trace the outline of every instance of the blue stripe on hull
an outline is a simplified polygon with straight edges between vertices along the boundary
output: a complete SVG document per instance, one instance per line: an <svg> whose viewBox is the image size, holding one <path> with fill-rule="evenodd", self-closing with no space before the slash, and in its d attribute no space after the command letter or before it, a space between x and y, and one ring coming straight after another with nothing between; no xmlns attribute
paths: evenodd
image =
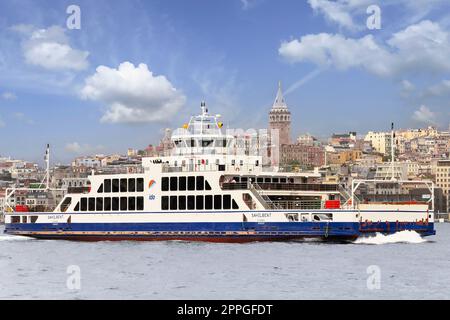
<svg viewBox="0 0 450 320"><path fill-rule="evenodd" d="M248 232L260 235L287 236L292 235L298 236L341 237L357 237L359 234L359 223L335 223L311 222L263 223L265 224L251 223L230 223L225 223L99 223L45 224L7 224L5 232L11 234L17 234L26 235L26 233L40 232L51 233L60 232L58 233L82 232L90 233L121 232L131 233L136 232L189 232L198 233L202 232L208 235L220 232Z"/></svg>
<svg viewBox="0 0 450 320"><path fill-rule="evenodd" d="M45 224L36 223L22 224L6 224L5 233L43 238L78 240L89 239L94 241L103 240L181 240L198 241L239 242L247 241L282 240L300 239L304 237L320 237L328 239L346 239L357 238L360 234L377 233L390 234L406 230L413 230L424 236L435 235L434 223L406 222L384 222L366 223L334 222L330 223L322 222L300 222L266 223L262 224L256 223L242 222L230 223L225 223L99 223Z"/></svg>

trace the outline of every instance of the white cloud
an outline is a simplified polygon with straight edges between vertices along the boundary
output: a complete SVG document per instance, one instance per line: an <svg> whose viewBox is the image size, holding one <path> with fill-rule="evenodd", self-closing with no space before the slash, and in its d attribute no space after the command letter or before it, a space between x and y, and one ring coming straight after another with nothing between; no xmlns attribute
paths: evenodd
<svg viewBox="0 0 450 320"><path fill-rule="evenodd" d="M104 151L105 147L101 145L96 146L92 146L88 144L81 144L77 142L73 142L71 143L67 143L65 146L65 151L73 154L80 155L85 155L92 154Z"/></svg>
<svg viewBox="0 0 450 320"><path fill-rule="evenodd" d="M415 85L409 81L407 80L402 80L401 83L401 94L403 97L407 97L409 96L413 93L415 89Z"/></svg>
<svg viewBox="0 0 450 320"><path fill-rule="evenodd" d="M414 90L415 88L414 83L413 85L410 81L406 80L402 80L401 85L402 85L402 89L405 91L409 92Z"/></svg>
<svg viewBox="0 0 450 320"><path fill-rule="evenodd" d="M427 95L438 96L442 96L450 94L450 80L443 80L442 82L436 85L430 87L426 92Z"/></svg>
<svg viewBox="0 0 450 320"><path fill-rule="evenodd" d="M323 14L327 20L349 30L356 30L361 28L361 26L357 26L354 21L352 16L353 12L364 5L368 5L369 1L367 0L339 0L335 1L323 0L307 0L313 10L317 13Z"/></svg>
<svg viewBox="0 0 450 320"><path fill-rule="evenodd" d="M429 109L429 108L424 105L422 105L419 109L415 111L413 115L413 119L418 122L423 123L430 124L434 124L436 119L436 114Z"/></svg>
<svg viewBox="0 0 450 320"><path fill-rule="evenodd" d="M14 93L10 92L4 92L1 96L3 99L8 100L16 100L17 98L17 97Z"/></svg>
<svg viewBox="0 0 450 320"><path fill-rule="evenodd" d="M34 121L26 116L24 113L20 112L17 112L13 114L13 116L16 120L30 125L34 124Z"/></svg>
<svg viewBox="0 0 450 320"><path fill-rule="evenodd" d="M89 65L88 60L89 52L75 49L70 46L69 41L64 29L58 26L52 26L46 29L35 29L31 26L25 25L18 25L11 28L11 29L20 33L25 37L22 43L22 48L26 63L44 68L50 70L73 70L77 71L86 69Z"/></svg>
<svg viewBox="0 0 450 320"><path fill-rule="evenodd" d="M102 122L115 123L127 123L150 122L161 121L166 120L178 112L184 104L186 100L185 96L180 92L167 80L165 76L155 76L148 68L147 64L139 64L136 68L131 62L122 62L117 69L101 66L97 68L96 73L85 80L85 84L81 91L81 98L101 102L106 105L107 109L101 120Z"/></svg>
<svg viewBox="0 0 450 320"><path fill-rule="evenodd" d="M279 54L287 60L293 63L300 62L311 62L320 66L333 66L340 70L344 70L357 67L379 76L396 76L408 74L427 73L425 74L450 72L450 40L449 33L445 31L436 23L426 20L396 33L384 44L377 43L371 34L358 39L348 38L338 34L330 34L326 33L307 35L291 41L282 43L279 49Z"/></svg>
<svg viewBox="0 0 450 320"><path fill-rule="evenodd" d="M252 8L256 6L260 1L261 0L240 0L241 4L242 11L243 10L247 10Z"/></svg>
<svg viewBox="0 0 450 320"><path fill-rule="evenodd" d="M78 154L82 149L81 145L77 142L72 142L74 143L70 143L66 144L65 149L68 152Z"/></svg>
<svg viewBox="0 0 450 320"><path fill-rule="evenodd" d="M327 21L337 25L342 28L352 31L358 31L363 30L366 26L366 21L369 16L366 11L370 5L377 5L377 1L369 0L308 0L309 4L315 13L323 15ZM398 14L395 19L401 24L408 24L415 23L423 19L434 10L439 10L440 5L448 4L448 0L383 0L382 2L378 1L382 14L382 22L384 10L396 10Z"/></svg>

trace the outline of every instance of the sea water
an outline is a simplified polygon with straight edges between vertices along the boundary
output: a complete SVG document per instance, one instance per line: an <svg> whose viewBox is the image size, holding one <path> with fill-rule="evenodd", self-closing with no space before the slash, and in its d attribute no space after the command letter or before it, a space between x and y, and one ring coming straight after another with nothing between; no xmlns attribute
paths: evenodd
<svg viewBox="0 0 450 320"><path fill-rule="evenodd" d="M417 233L407 231L388 236L378 235L374 237L359 239L350 244L340 244L313 242L226 244L184 242L103 242L85 243L53 240L45 241L7 235L0 228L0 298L7 299L267 299L450 299L450 224L436 224L437 235L423 239Z"/></svg>

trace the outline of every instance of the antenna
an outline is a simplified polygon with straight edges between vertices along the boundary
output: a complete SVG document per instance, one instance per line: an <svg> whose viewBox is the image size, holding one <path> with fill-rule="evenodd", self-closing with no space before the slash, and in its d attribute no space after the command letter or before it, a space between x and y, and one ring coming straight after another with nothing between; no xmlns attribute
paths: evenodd
<svg viewBox="0 0 450 320"><path fill-rule="evenodd" d="M46 155L45 154L46 168L46 187L47 191L49 189L50 171L50 146L51 145L47 144Z"/></svg>

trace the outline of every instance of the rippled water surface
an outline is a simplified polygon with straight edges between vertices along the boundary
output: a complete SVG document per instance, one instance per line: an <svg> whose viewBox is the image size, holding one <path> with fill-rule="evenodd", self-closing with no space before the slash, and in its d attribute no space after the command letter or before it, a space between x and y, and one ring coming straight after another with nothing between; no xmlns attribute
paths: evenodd
<svg viewBox="0 0 450 320"><path fill-rule="evenodd" d="M381 298L450 299L450 224L437 224L437 236L427 238L425 242L413 233L404 233L386 237L379 235L375 238L360 240L353 244L333 244L310 242L231 244L218 244L175 242L113 242L81 243L62 241L42 241L4 235L0 226L0 298L5 299L239 299L314 299L325 298L350 299L359 298L376 299ZM367 285L368 271L380 270L380 288L369 290ZM67 283L74 285L73 276L67 272L80 270L80 290L69 289Z"/></svg>

